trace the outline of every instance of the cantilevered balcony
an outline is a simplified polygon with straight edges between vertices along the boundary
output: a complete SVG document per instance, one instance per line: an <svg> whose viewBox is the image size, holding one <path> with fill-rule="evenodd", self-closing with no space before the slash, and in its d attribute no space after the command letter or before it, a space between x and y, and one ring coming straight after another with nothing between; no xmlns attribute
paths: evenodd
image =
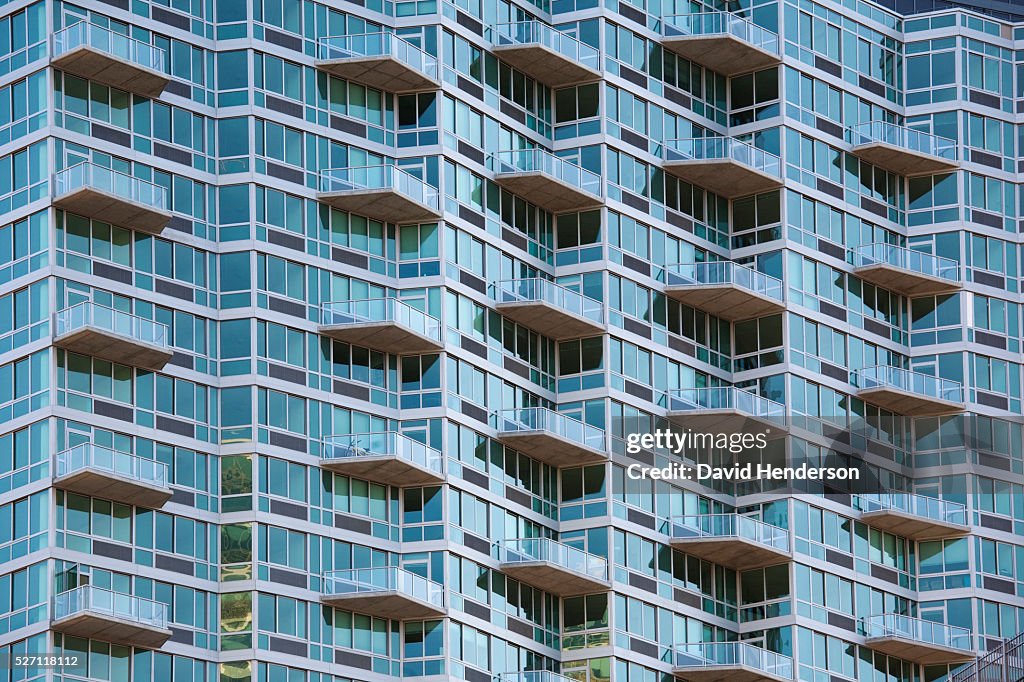
<svg viewBox="0 0 1024 682"><path fill-rule="evenodd" d="M316 67L338 77L387 92L407 92L436 89L440 87L438 63L436 58L396 35L383 32L324 37L318 41Z"/></svg>
<svg viewBox="0 0 1024 682"><path fill-rule="evenodd" d="M924 296L955 292L962 287L959 262L953 260L887 243L872 243L861 246L853 251L854 274L864 280L889 290L909 297Z"/></svg>
<svg viewBox="0 0 1024 682"><path fill-rule="evenodd" d="M495 414L497 435L502 443L541 461L556 467L580 465L605 461L609 458L605 448L605 431L563 414L541 407L503 410Z"/></svg>
<svg viewBox="0 0 1024 682"><path fill-rule="evenodd" d="M916 663L928 665L957 663L974 658L972 633L968 629L896 614L882 614L862 618L861 626L866 646L877 651Z"/></svg>
<svg viewBox="0 0 1024 682"><path fill-rule="evenodd" d="M90 443L83 443L57 454L55 458L55 472L54 485L58 488L88 496L151 508L160 508L171 496L172 492L168 484L168 467L163 463L121 452Z"/></svg>
<svg viewBox="0 0 1024 682"><path fill-rule="evenodd" d="M558 596L569 596L605 590L610 586L607 559L547 538L520 538L497 542L498 556L502 572L511 577Z"/></svg>
<svg viewBox="0 0 1024 682"><path fill-rule="evenodd" d="M731 13L718 11L667 16L663 17L661 44L667 49L725 76L732 76L762 69L778 64L781 60L779 36L773 32L761 27L746 19Z"/></svg>
<svg viewBox="0 0 1024 682"><path fill-rule="evenodd" d="M732 261L713 262L685 263L665 266L665 293L668 297L726 320L735 321L765 316L783 311L785 307L783 281Z"/></svg>
<svg viewBox="0 0 1024 682"><path fill-rule="evenodd" d="M391 163L379 165L352 167L324 170L320 177L317 199L335 208L391 223L429 222L438 220L441 216L439 190Z"/></svg>
<svg viewBox="0 0 1024 682"><path fill-rule="evenodd" d="M397 354L418 354L436 352L444 349L441 333L441 321L396 298L368 299L330 302L323 305L321 323L318 329L319 333L339 341L380 351Z"/></svg>
<svg viewBox="0 0 1024 682"><path fill-rule="evenodd" d="M956 141L939 136L881 121L873 121L849 128L847 135L854 154L865 161L901 175L913 175L932 174L951 171L959 166Z"/></svg>
<svg viewBox="0 0 1024 682"><path fill-rule="evenodd" d="M442 483L444 479L444 458L440 452L413 439L396 432L379 432L336 436L326 439L322 449L321 467L338 473L392 486L421 486Z"/></svg>
<svg viewBox="0 0 1024 682"><path fill-rule="evenodd" d="M782 186L780 157L732 137L706 137L704 138L670 139L663 144L663 169L688 182L711 191L723 197L731 199L772 190Z"/></svg>
<svg viewBox="0 0 1024 682"><path fill-rule="evenodd" d="M172 217L169 207L165 188L129 175L88 162L83 162L57 172L53 178L53 205L59 208L89 218L151 234L160 234Z"/></svg>
<svg viewBox="0 0 1024 682"><path fill-rule="evenodd" d="M900 415L913 416L938 416L959 413L965 410L963 386L958 382L891 366L880 365L865 368L851 372L851 382L857 389L857 397Z"/></svg>
<svg viewBox="0 0 1024 682"><path fill-rule="evenodd" d="M494 175L494 181L503 188L546 210L554 213L579 210L596 207L602 203L601 190L601 176L542 149L531 149L500 151L487 157L488 168Z"/></svg>
<svg viewBox="0 0 1024 682"><path fill-rule="evenodd" d="M789 431L785 405L734 386L713 387L673 389L665 393L668 419L678 425L698 432L720 434L747 433L755 435L765 433L768 439L774 439L785 435Z"/></svg>
<svg viewBox="0 0 1024 682"><path fill-rule="evenodd" d="M671 545L687 554L739 571L757 568L788 561L790 557L790 535L787 530L763 522L754 518L734 513L677 516L670 518L666 524Z"/></svg>
<svg viewBox="0 0 1024 682"><path fill-rule="evenodd" d="M52 66L65 72L154 99L160 95L170 79L164 73L167 67L167 54L163 49L85 21L79 21L53 34Z"/></svg>
<svg viewBox="0 0 1024 682"><path fill-rule="evenodd" d="M673 676L691 682L718 682L725 679L731 682L786 682L794 678L794 667L792 658L743 642L733 641L684 644L676 646L673 653Z"/></svg>
<svg viewBox="0 0 1024 682"><path fill-rule="evenodd" d="M555 340L569 339L601 333L604 329L604 305L599 301L592 299L548 280L537 278L525 278L501 281L491 285L491 296L495 301L495 309L506 317Z"/></svg>
<svg viewBox="0 0 1024 682"><path fill-rule="evenodd" d="M527 671L509 672L499 674L497 682L576 682L575 680L550 671L540 670L531 670Z"/></svg>
<svg viewBox="0 0 1024 682"><path fill-rule="evenodd" d="M861 520L872 527L914 540L926 540L960 536L969 533L966 505L910 493L891 492L859 495L859 505L862 512Z"/></svg>
<svg viewBox="0 0 1024 682"><path fill-rule="evenodd" d="M151 648L159 648L172 634L167 625L167 607L162 603L89 585L85 585L56 595L54 599L51 629L69 635L127 645Z"/></svg>
<svg viewBox="0 0 1024 682"><path fill-rule="evenodd" d="M528 21L498 24L487 28L486 39L493 44L492 52L502 60L549 87L556 88L601 79L600 53L597 49L542 22L532 20Z"/></svg>
<svg viewBox="0 0 1024 682"><path fill-rule="evenodd" d="M356 611L378 617L398 620L440 617L445 613L443 586L426 578L401 568L393 566L359 569L351 569L332 571L325 574L321 602L334 607Z"/></svg>
<svg viewBox="0 0 1024 682"><path fill-rule="evenodd" d="M82 302L60 311L55 315L55 330L54 345L76 353L93 356L121 364L155 370L161 369L173 355L169 345L169 328L165 325L91 302Z"/></svg>

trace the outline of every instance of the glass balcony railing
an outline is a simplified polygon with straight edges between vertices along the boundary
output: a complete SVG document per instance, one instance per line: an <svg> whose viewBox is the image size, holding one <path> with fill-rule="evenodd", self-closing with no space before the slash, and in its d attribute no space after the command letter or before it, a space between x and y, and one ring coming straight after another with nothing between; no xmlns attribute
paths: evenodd
<svg viewBox="0 0 1024 682"><path fill-rule="evenodd" d="M541 431L556 435L579 445L596 450L604 450L605 432L598 428L552 410L540 407L530 407L505 410L496 413L496 429L502 433L532 432Z"/></svg>
<svg viewBox="0 0 1024 682"><path fill-rule="evenodd" d="M368 33L325 37L320 39L317 44L317 57L319 61L331 61L380 57L392 58L410 68L421 73L431 80L438 81L438 64L436 58L403 39L391 33L381 32Z"/></svg>
<svg viewBox="0 0 1024 682"><path fill-rule="evenodd" d="M877 265L888 265L903 270L945 280L953 284L960 284L960 264L954 260L891 244L881 243L871 243L859 247L853 251L854 267L865 267Z"/></svg>
<svg viewBox="0 0 1024 682"><path fill-rule="evenodd" d="M724 386L726 387L712 387L672 389L667 392L667 407L670 412L698 412L706 410L734 410L742 414L760 418L783 418L786 413L786 407L782 404L736 387Z"/></svg>
<svg viewBox="0 0 1024 682"><path fill-rule="evenodd" d="M662 36L667 39L692 37L731 36L751 45L765 52L778 56L780 52L779 36L774 32L759 26L744 18L729 12L703 12L689 14L669 15L662 18Z"/></svg>
<svg viewBox="0 0 1024 682"><path fill-rule="evenodd" d="M689 668L722 667L743 667L761 671L769 675L784 679L792 679L794 672L793 659L787 656L766 650L748 643L747 642L715 642L682 644L675 646L673 667L678 669Z"/></svg>
<svg viewBox="0 0 1024 682"><path fill-rule="evenodd" d="M928 398L962 404L964 397L962 383L901 368L884 365L867 367L851 372L851 384L860 389L883 388L891 388Z"/></svg>
<svg viewBox="0 0 1024 682"><path fill-rule="evenodd" d="M536 44L546 47L572 61L596 71L600 69L599 50L580 41L575 38L539 21L527 21L497 24L486 29L486 39L495 46L526 45Z"/></svg>
<svg viewBox="0 0 1024 682"><path fill-rule="evenodd" d="M440 208L439 190L393 164L376 165L330 169L323 171L319 180L319 193L350 192L357 192L361 190L391 190L429 208L435 212L439 212Z"/></svg>
<svg viewBox="0 0 1024 682"><path fill-rule="evenodd" d="M548 538L520 538L500 541L497 544L499 561L504 564L542 562L548 562L572 572L583 575L598 581L608 581L608 563L606 559Z"/></svg>
<svg viewBox="0 0 1024 682"><path fill-rule="evenodd" d="M599 325L604 324L604 307L601 302L585 296L553 282L539 278L525 278L521 279L504 280L491 285L491 296L497 304L524 303L532 302L545 303L591 321Z"/></svg>
<svg viewBox="0 0 1024 682"><path fill-rule="evenodd" d="M168 487L168 467L164 463L113 450L90 443L83 443L56 454L56 476L60 478L82 470L95 470L130 479L146 485L157 487Z"/></svg>
<svg viewBox="0 0 1024 682"><path fill-rule="evenodd" d="M781 159L777 156L734 138L728 137L707 137L703 138L668 139L663 143L663 158L666 163L696 161L732 161L775 178L781 178Z"/></svg>
<svg viewBox="0 0 1024 682"><path fill-rule="evenodd" d="M956 141L932 134L882 121L874 121L861 124L848 129L847 134L849 143L855 147L869 144L880 143L922 154L933 156L955 164L958 157Z"/></svg>
<svg viewBox="0 0 1024 682"><path fill-rule="evenodd" d="M54 598L54 619L59 620L85 612L108 616L130 621L147 627L167 629L167 607L164 603L120 593L90 585L86 585L58 594Z"/></svg>
<svg viewBox="0 0 1024 682"><path fill-rule="evenodd" d="M498 682L577 682L572 679L559 674L548 671L535 670L525 671L502 673L498 675Z"/></svg>
<svg viewBox="0 0 1024 682"><path fill-rule="evenodd" d="M443 610L444 606L443 586L426 578L396 566L337 570L325 573L323 592L324 596L338 596L362 594L367 595L377 592L397 592L431 605L439 610Z"/></svg>
<svg viewBox="0 0 1024 682"><path fill-rule="evenodd" d="M413 439L396 432L376 432L334 436L327 439L323 444L322 459L326 461L337 461L354 460L359 458L385 455L399 458L443 476L444 457L440 452Z"/></svg>
<svg viewBox="0 0 1024 682"><path fill-rule="evenodd" d="M156 210L165 212L169 211L165 187L160 186L111 169L99 166L90 162L82 162L57 172L54 177L54 196L58 198L83 188L90 188L138 204L148 206Z"/></svg>
<svg viewBox="0 0 1024 682"><path fill-rule="evenodd" d="M875 493L859 495L860 510L866 513L884 511L897 511L917 517L943 523L965 526L968 522L966 506L962 504L911 493L895 492L888 493Z"/></svg>
<svg viewBox="0 0 1024 682"><path fill-rule="evenodd" d="M668 522L670 537L674 540L684 540L710 538L733 538L749 540L781 552L787 552L789 548L789 532L785 529L765 523L755 518L733 513L674 516Z"/></svg>
<svg viewBox="0 0 1024 682"><path fill-rule="evenodd" d="M58 58L79 47L87 46L107 54L121 61L129 62L160 73L166 72L166 50L140 41L86 21L79 21L55 33L53 37L53 57Z"/></svg>
<svg viewBox="0 0 1024 682"><path fill-rule="evenodd" d="M596 197L601 197L601 176L542 149L531 149L499 151L487 157L488 169L495 174L508 174L543 173Z"/></svg>
<svg viewBox="0 0 1024 682"><path fill-rule="evenodd" d="M325 327L376 323L394 323L441 344L441 321L395 298L370 299L328 302L323 304L321 323Z"/></svg>
<svg viewBox="0 0 1024 682"><path fill-rule="evenodd" d="M968 652L973 651L973 637L969 629L897 614L880 614L863 618L861 622L862 634L867 638L897 638L915 641L920 643L961 650Z"/></svg>
<svg viewBox="0 0 1024 682"><path fill-rule="evenodd" d="M771 298L781 303L784 295L783 281L732 261L716 261L714 262L686 263L667 265L664 270L666 286L703 286L731 284L761 296Z"/></svg>
<svg viewBox="0 0 1024 682"><path fill-rule="evenodd" d="M148 344L168 349L169 330L166 325L110 308L91 302L83 302L59 311L56 315L56 336L60 337L87 327L92 327Z"/></svg>

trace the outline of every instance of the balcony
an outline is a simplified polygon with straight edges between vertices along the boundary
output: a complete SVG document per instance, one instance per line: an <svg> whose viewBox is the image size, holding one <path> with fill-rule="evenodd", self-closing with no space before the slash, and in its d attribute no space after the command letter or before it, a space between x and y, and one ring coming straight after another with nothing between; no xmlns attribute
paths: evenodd
<svg viewBox="0 0 1024 682"><path fill-rule="evenodd" d="M961 289L960 267L957 261L887 243L874 243L861 246L853 252L854 274L864 280L889 290L909 297L934 295L954 292Z"/></svg>
<svg viewBox="0 0 1024 682"><path fill-rule="evenodd" d="M53 205L59 208L89 218L151 234L160 234L172 217L168 204L165 188L120 172L88 162L83 162L58 172L53 179Z"/></svg>
<svg viewBox="0 0 1024 682"><path fill-rule="evenodd" d="M496 542L501 571L512 578L561 597L577 595L609 589L608 563L604 558L547 538L523 538Z"/></svg>
<svg viewBox="0 0 1024 682"><path fill-rule="evenodd" d="M376 220L393 223L436 222L441 216L439 190L393 164L375 165L324 170L319 179L317 199L337 209L363 215Z"/></svg>
<svg viewBox="0 0 1024 682"><path fill-rule="evenodd" d="M444 349L441 333L441 321L396 298L370 299L330 302L323 305L321 323L317 332L333 339L355 345L394 354L417 354L438 352Z"/></svg>
<svg viewBox="0 0 1024 682"><path fill-rule="evenodd" d="M600 206L602 202L601 191L602 180L599 175L541 149L533 149L501 151L487 157L488 168L494 175L494 181L503 188L552 213L581 210Z"/></svg>
<svg viewBox="0 0 1024 682"><path fill-rule="evenodd" d="M498 439L504 444L554 467L571 466L607 461L608 457L605 447L605 431L549 409L538 407L505 410L495 414Z"/></svg>
<svg viewBox="0 0 1024 682"><path fill-rule="evenodd" d="M717 682L726 678L731 682L785 682L793 679L794 671L793 661L790 657L769 651L745 642L733 642L686 643L678 646L673 651L673 676L691 682Z"/></svg>
<svg viewBox="0 0 1024 682"><path fill-rule="evenodd" d="M323 468L341 474L392 486L413 486L436 485L444 482L444 458L440 452L397 432L380 432L348 435L331 437L324 442L320 466Z"/></svg>
<svg viewBox="0 0 1024 682"><path fill-rule="evenodd" d="M569 339L602 333L604 329L604 307L602 303L547 280L536 278L527 278L501 281L491 285L491 296L495 302L495 309L505 317L555 340Z"/></svg>
<svg viewBox="0 0 1024 682"><path fill-rule="evenodd" d="M88 22L80 21L53 34L52 66L65 72L147 97L154 98L159 97L170 80L164 73L167 67L166 51L162 49Z"/></svg>
<svg viewBox="0 0 1024 682"><path fill-rule="evenodd" d="M959 166L956 141L927 133L881 121L873 121L849 128L847 134L853 154L870 163L900 175L924 175L952 171Z"/></svg>
<svg viewBox="0 0 1024 682"><path fill-rule="evenodd" d="M441 617L445 615L443 586L428 579L398 567L393 566L361 569L336 570L325 574L321 602L330 606L395 620L407 620Z"/></svg>
<svg viewBox="0 0 1024 682"><path fill-rule="evenodd" d="M121 364L155 370L161 369L171 358L173 353L169 345L169 328L165 325L91 302L82 302L60 311L55 315L55 330L54 345L79 354L88 355Z"/></svg>
<svg viewBox="0 0 1024 682"><path fill-rule="evenodd" d="M702 138L674 139L666 140L663 147L663 169L686 181L729 199L765 192L782 186L781 161L779 157L734 138L726 137L706 137Z"/></svg>
<svg viewBox="0 0 1024 682"><path fill-rule="evenodd" d="M577 681L553 672L541 670L527 670L529 671L508 672L499 674L497 678L497 682L575 682Z"/></svg>
<svg viewBox="0 0 1024 682"><path fill-rule="evenodd" d="M163 463L88 443L84 443L56 454L54 487L84 495L149 508L160 508L170 499L172 492L168 484L167 466Z"/></svg>
<svg viewBox="0 0 1024 682"><path fill-rule="evenodd" d="M914 494L893 492L887 493L861 494L859 500L862 521L875 528L914 540L927 540L958 536L969 533L968 519L966 507L962 504Z"/></svg>
<svg viewBox="0 0 1024 682"><path fill-rule="evenodd" d="M153 648L161 647L172 634L167 625L167 607L162 603L112 591L94 586L86 585L59 594L54 597L54 607L51 629L69 635L126 645Z"/></svg>
<svg viewBox="0 0 1024 682"><path fill-rule="evenodd" d="M783 281L732 261L717 262L687 263L666 266L664 272L666 296L729 321L736 321L760 317L781 312L785 309Z"/></svg>
<svg viewBox="0 0 1024 682"><path fill-rule="evenodd" d="M769 440L781 437L789 433L786 407L780 403L733 386L713 387L674 389L667 392L667 416L672 422L700 433L753 434L764 432Z"/></svg>
<svg viewBox="0 0 1024 682"><path fill-rule="evenodd" d="M963 662L974 658L972 633L968 629L896 614L881 614L863 618L861 624L866 646L874 650L912 662L927 665Z"/></svg>
<svg viewBox="0 0 1024 682"><path fill-rule="evenodd" d="M774 66L781 62L779 36L737 15L727 12L705 12L689 14L663 16L661 43L663 47L711 70L726 76L733 76Z"/></svg>
<svg viewBox="0 0 1024 682"><path fill-rule="evenodd" d="M914 416L940 416L963 412L965 408L963 386L958 382L891 366L880 365L868 367L851 372L851 382L857 389L856 396L899 415Z"/></svg>
<svg viewBox="0 0 1024 682"><path fill-rule="evenodd" d="M486 39L493 44L492 51L500 59L549 87L556 88L601 79L600 53L597 49L538 21L537 20L498 24L487 28Z"/></svg>
<svg viewBox="0 0 1024 682"><path fill-rule="evenodd" d="M436 58L392 33L376 32L372 33L327 37L318 40L316 67L337 77L387 92L403 93L440 88L438 63Z"/></svg>
<svg viewBox="0 0 1024 682"><path fill-rule="evenodd" d="M749 570L788 561L790 557L790 538L788 530L768 524L751 517L734 513L678 516L669 519L667 527L671 545L687 554L739 571Z"/></svg>

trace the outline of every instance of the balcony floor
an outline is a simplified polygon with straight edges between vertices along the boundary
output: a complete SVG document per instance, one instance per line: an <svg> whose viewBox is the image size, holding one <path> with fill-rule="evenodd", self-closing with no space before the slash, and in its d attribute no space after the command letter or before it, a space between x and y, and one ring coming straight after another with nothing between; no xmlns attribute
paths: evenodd
<svg viewBox="0 0 1024 682"><path fill-rule="evenodd" d="M929 643L892 635L872 637L866 638L866 646L871 649L916 663L927 665L938 664L946 664L967 661L974 658L973 653L950 647Z"/></svg>
<svg viewBox="0 0 1024 682"><path fill-rule="evenodd" d="M54 206L82 216L151 234L160 234L173 217L170 212L140 203L88 186L81 186L53 199Z"/></svg>
<svg viewBox="0 0 1024 682"><path fill-rule="evenodd" d="M151 484L95 468L86 467L54 479L54 487L84 495L150 508L161 508L170 498L173 492L167 487Z"/></svg>
<svg viewBox="0 0 1024 682"><path fill-rule="evenodd" d="M554 340L573 339L604 332L604 326L592 320L575 314L545 301L511 301L496 304L495 309L505 317Z"/></svg>
<svg viewBox="0 0 1024 682"><path fill-rule="evenodd" d="M439 89L439 83L420 71L389 55L383 56L361 57L316 61L316 67L338 77L387 92L407 92Z"/></svg>
<svg viewBox="0 0 1024 682"><path fill-rule="evenodd" d="M789 428L785 417L762 417L754 416L732 408L716 409L684 410L669 410L666 416L670 421L679 426L703 433L749 433L754 434L765 431L769 441L782 437L789 433Z"/></svg>
<svg viewBox="0 0 1024 682"><path fill-rule="evenodd" d="M503 562L499 569L508 576L560 597L572 596L608 590L610 586L609 582L569 570L553 562L545 561L532 561L528 562Z"/></svg>
<svg viewBox="0 0 1024 682"><path fill-rule="evenodd" d="M432 618L444 616L445 610L429 602L419 599L399 590L381 590L372 592L357 592L342 594L321 595L321 602L327 605L383 618L398 620L406 620Z"/></svg>
<svg viewBox="0 0 1024 682"><path fill-rule="evenodd" d="M602 205L602 199L598 196L585 191L541 171L524 171L526 172L497 173L493 180L501 187L552 213L581 210Z"/></svg>
<svg viewBox="0 0 1024 682"><path fill-rule="evenodd" d="M320 325L318 332L333 339L358 346L395 354L418 354L442 351L444 345L437 340L421 334L401 324L392 321L372 322L368 321L334 325Z"/></svg>
<svg viewBox="0 0 1024 682"><path fill-rule="evenodd" d="M701 160L681 160L663 161L662 165L664 170L692 184L697 185L728 199L733 199L779 188L783 184L780 178L757 170L749 166L729 159Z"/></svg>
<svg viewBox="0 0 1024 682"><path fill-rule="evenodd" d="M915 151L895 145L879 141L862 144L853 147L852 152L858 157L870 163L903 176L931 174L952 171L960 166L957 162L936 156Z"/></svg>
<svg viewBox="0 0 1024 682"><path fill-rule="evenodd" d="M704 36L683 35L667 37L662 37L661 42L664 48L725 76L733 76L758 70L779 64L781 60L779 56L761 49L745 41L730 35L715 34Z"/></svg>
<svg viewBox="0 0 1024 682"><path fill-rule="evenodd" d="M541 44L535 43L495 45L491 51L503 61L550 87L555 88L602 79L600 73Z"/></svg>
<svg viewBox="0 0 1024 682"><path fill-rule="evenodd" d="M142 624L125 619L92 611L82 611L51 622L51 629L70 635L120 644L152 648L160 648L172 635L170 630Z"/></svg>
<svg viewBox="0 0 1024 682"><path fill-rule="evenodd" d="M89 45L81 45L51 60L52 66L68 73L151 98L159 97L170 80L167 76L157 71L130 61L120 59Z"/></svg>
<svg viewBox="0 0 1024 682"><path fill-rule="evenodd" d="M666 296L729 321L736 321L756 318L780 312L786 309L783 302L751 291L733 284L665 285Z"/></svg>
<svg viewBox="0 0 1024 682"><path fill-rule="evenodd" d="M391 486L408 486L413 487L443 483L445 479L443 475L403 458L393 455L359 455L361 456L333 459L325 459L321 461L321 468L345 475Z"/></svg>
<svg viewBox="0 0 1024 682"><path fill-rule="evenodd" d="M325 203L335 208L390 223L406 223L435 222L442 216L439 211L390 188L358 189L318 193L317 200Z"/></svg>
<svg viewBox="0 0 1024 682"><path fill-rule="evenodd" d="M121 364L155 370L162 369L173 356L173 352L166 348L144 342L94 326L88 325L55 338L53 344L68 351L100 358Z"/></svg>
<svg viewBox="0 0 1024 682"><path fill-rule="evenodd" d="M690 667L686 666L673 668L673 675L677 678L691 682L720 682L724 680L731 682L791 682L791 679L772 674L753 667L737 664L733 665L712 665L700 667Z"/></svg>
<svg viewBox="0 0 1024 682"><path fill-rule="evenodd" d="M607 461L608 456L605 452L584 446L545 430L500 431L498 438L503 444L533 457L554 467L575 466Z"/></svg>
<svg viewBox="0 0 1024 682"><path fill-rule="evenodd" d="M923 416L941 416L960 413L965 410L965 405L961 403L925 396L889 386L875 386L860 389L856 393L857 397L886 409L891 410L899 415L918 417Z"/></svg>
<svg viewBox="0 0 1024 682"><path fill-rule="evenodd" d="M932 519L893 509L881 509L862 513L861 520L872 527L914 540L924 540L953 537L969 534L969 526Z"/></svg>
<svg viewBox="0 0 1024 682"><path fill-rule="evenodd" d="M946 279L903 269L887 263L874 263L854 268L854 274L861 279L886 289L909 297L933 295L956 292L962 288L961 283L950 281Z"/></svg>
<svg viewBox="0 0 1024 682"><path fill-rule="evenodd" d="M739 571L754 569L785 562L792 558L789 552L776 549L746 538L738 537L695 537L691 538L670 538L670 545L687 554Z"/></svg>

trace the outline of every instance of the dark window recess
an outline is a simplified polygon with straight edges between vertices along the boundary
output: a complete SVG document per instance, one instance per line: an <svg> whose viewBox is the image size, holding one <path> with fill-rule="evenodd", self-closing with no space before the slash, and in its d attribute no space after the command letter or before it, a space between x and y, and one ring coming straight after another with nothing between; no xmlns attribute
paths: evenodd
<svg viewBox="0 0 1024 682"><path fill-rule="evenodd" d="M193 357L184 353L178 351L174 351L168 363L170 365L187 369L194 369L194 361Z"/></svg>
<svg viewBox="0 0 1024 682"><path fill-rule="evenodd" d="M814 60L814 66L819 69L834 76L839 77L842 75L842 69L840 65L830 60L819 55L815 55Z"/></svg>
<svg viewBox="0 0 1024 682"><path fill-rule="evenodd" d="M456 11L456 20L459 25L468 29L478 35L483 35L483 27L480 21L461 11Z"/></svg>
<svg viewBox="0 0 1024 682"><path fill-rule="evenodd" d="M301 386L305 386L306 382L305 372L301 370L292 367L288 367L272 363L268 363L268 372L270 377L296 384Z"/></svg>
<svg viewBox="0 0 1024 682"><path fill-rule="evenodd" d="M861 207L883 218L887 217L888 213L887 207L883 204L863 196L861 198Z"/></svg>
<svg viewBox="0 0 1024 682"><path fill-rule="evenodd" d="M122 146L127 147L131 147L131 135L126 132L95 123L91 123L91 132L93 137Z"/></svg>
<svg viewBox="0 0 1024 682"><path fill-rule="evenodd" d="M302 39L297 36L285 33L268 28L264 28L264 39L268 42L295 51L302 51Z"/></svg>
<svg viewBox="0 0 1024 682"><path fill-rule="evenodd" d="M132 271L126 269L120 268L101 262L93 262L93 274L100 277L126 284L132 284Z"/></svg>
<svg viewBox="0 0 1024 682"><path fill-rule="evenodd" d="M367 126L355 120L342 116L332 115L330 119L330 124L331 128L355 136L362 138L366 137Z"/></svg>
<svg viewBox="0 0 1024 682"><path fill-rule="evenodd" d="M997 169L1002 169L1002 159L998 156L975 149L970 151L971 160L972 162L988 166Z"/></svg>
<svg viewBox="0 0 1024 682"><path fill-rule="evenodd" d="M154 142L153 147L153 155L166 159L179 164L191 167L192 163L192 154L184 150Z"/></svg>
<svg viewBox="0 0 1024 682"><path fill-rule="evenodd" d="M457 84L459 89L474 97L479 101L483 101L483 88L476 83L460 75L457 79Z"/></svg>
<svg viewBox="0 0 1024 682"><path fill-rule="evenodd" d="M332 247L331 257L335 261L363 269L368 269L368 257L364 254L340 247Z"/></svg>
<svg viewBox="0 0 1024 682"><path fill-rule="evenodd" d="M975 330L975 340L977 343L1005 350L1006 348L1006 338L1001 336L978 330Z"/></svg>
<svg viewBox="0 0 1024 682"><path fill-rule="evenodd" d="M297 118L302 118L303 114L303 108L301 104L291 101L269 95L265 95L265 105L267 109L288 115Z"/></svg>
<svg viewBox="0 0 1024 682"><path fill-rule="evenodd" d="M816 178L816 188L820 191L840 200L844 199L844 193L842 187L826 180L822 178Z"/></svg>
<svg viewBox="0 0 1024 682"><path fill-rule="evenodd" d="M369 389L364 386L340 380L334 380L333 392L337 394L363 401L369 400Z"/></svg>
<svg viewBox="0 0 1024 682"><path fill-rule="evenodd" d="M304 178L304 173L300 170L280 165L275 163L267 162L266 166L268 175L273 177L297 184L303 184Z"/></svg>
<svg viewBox="0 0 1024 682"><path fill-rule="evenodd" d="M1001 289L1005 289L1005 281L1004 277L984 271L974 270L973 273L973 281L980 284Z"/></svg>
<svg viewBox="0 0 1024 682"><path fill-rule="evenodd" d="M194 424L163 416L157 414L156 421L156 429L169 431L173 433L191 438L194 438Z"/></svg>
<svg viewBox="0 0 1024 682"><path fill-rule="evenodd" d="M846 313L845 309L824 301L819 301L820 311L830 316L843 321L846 321Z"/></svg>
<svg viewBox="0 0 1024 682"><path fill-rule="evenodd" d="M486 224L485 218L479 213L470 207L463 204L459 204L459 217L469 223L480 228L484 228Z"/></svg>
<svg viewBox="0 0 1024 682"><path fill-rule="evenodd" d="M171 296L183 300L192 302L193 298L193 289L184 285L161 279L155 279L155 291L161 294Z"/></svg>
<svg viewBox="0 0 1024 682"><path fill-rule="evenodd" d="M93 410L95 414L120 420L130 422L134 421L134 413L132 409L128 407L96 399L93 399Z"/></svg>
<svg viewBox="0 0 1024 682"><path fill-rule="evenodd" d="M1002 225L1003 221L1001 216L973 209L971 212L971 216L972 222L997 229L1002 229Z"/></svg>
<svg viewBox="0 0 1024 682"><path fill-rule="evenodd" d="M270 310L300 318L305 318L305 307L303 304L279 298L272 296L268 296L268 304Z"/></svg>
<svg viewBox="0 0 1024 682"><path fill-rule="evenodd" d="M151 14L151 18L156 21L169 25L181 30L186 31L190 30L190 21L188 17L165 10L157 6L150 7Z"/></svg>
<svg viewBox="0 0 1024 682"><path fill-rule="evenodd" d="M302 236L277 230L268 229L267 234L269 243L273 244L301 252L305 252L305 242Z"/></svg>
<svg viewBox="0 0 1024 682"><path fill-rule="evenodd" d="M304 438L299 437L286 434L275 431L271 431L269 435L270 444L275 446L289 449L300 452L306 452L306 442Z"/></svg>

